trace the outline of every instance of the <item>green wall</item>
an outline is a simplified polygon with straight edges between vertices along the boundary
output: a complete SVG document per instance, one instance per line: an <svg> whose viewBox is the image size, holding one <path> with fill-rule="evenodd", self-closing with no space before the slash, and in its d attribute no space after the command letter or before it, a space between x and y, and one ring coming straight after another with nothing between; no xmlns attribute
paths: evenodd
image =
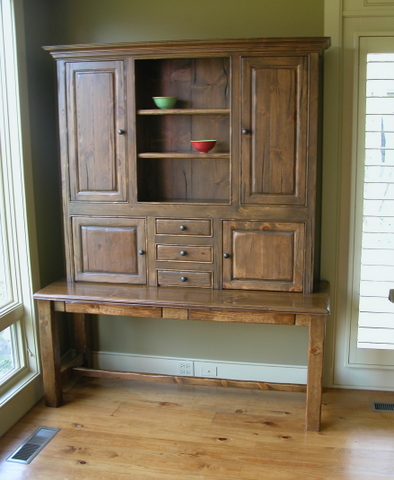
<svg viewBox="0 0 394 480"><path fill-rule="evenodd" d="M36 0L25 0L28 50L31 54L30 68L31 80L31 119L34 136L34 151L35 189L39 236L41 277L44 284L63 268L60 250L61 244L60 207L58 195L58 174L56 157L55 108L53 101L55 94L52 71L54 67L49 55L40 49L40 45L82 43L98 43L182 39L311 36L323 36L324 0L212 0ZM165 356L271 363L306 364L307 329L302 328L280 327L234 324L230 325L205 322L182 322L169 320L147 319L102 318L98 320L97 337L96 348L102 350ZM288 352L284 359L283 352Z"/></svg>
<svg viewBox="0 0 394 480"><path fill-rule="evenodd" d="M57 14L56 23L58 29L59 43L102 43L111 42L215 38L232 38L274 36L323 36L324 0L144 0L55 0Z"/></svg>

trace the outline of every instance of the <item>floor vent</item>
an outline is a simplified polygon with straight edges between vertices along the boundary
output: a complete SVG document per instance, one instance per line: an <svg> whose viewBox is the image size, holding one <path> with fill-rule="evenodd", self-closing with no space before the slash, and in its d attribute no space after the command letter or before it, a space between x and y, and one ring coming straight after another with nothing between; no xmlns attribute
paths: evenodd
<svg viewBox="0 0 394 480"><path fill-rule="evenodd" d="M372 409L373 411L382 412L394 412L394 403L374 402L372 402L371 405L372 405Z"/></svg>
<svg viewBox="0 0 394 480"><path fill-rule="evenodd" d="M11 456L7 458L7 461L20 463L27 464L31 462L38 454L61 429L56 428L46 427L39 427L24 443L19 446Z"/></svg>

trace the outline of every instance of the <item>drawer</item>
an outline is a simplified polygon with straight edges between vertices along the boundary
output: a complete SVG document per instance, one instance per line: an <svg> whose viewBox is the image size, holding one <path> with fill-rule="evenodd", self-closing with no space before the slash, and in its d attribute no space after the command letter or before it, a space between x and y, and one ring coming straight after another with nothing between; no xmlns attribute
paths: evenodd
<svg viewBox="0 0 394 480"><path fill-rule="evenodd" d="M193 287L212 288L212 272L179 271L159 270L157 272L157 281L159 286L172 286Z"/></svg>
<svg viewBox="0 0 394 480"><path fill-rule="evenodd" d="M205 219L156 219L156 234L169 235L182 235L205 236L212 236L212 227L211 220Z"/></svg>
<svg viewBox="0 0 394 480"><path fill-rule="evenodd" d="M156 259L160 261L172 261L189 262L208 263L212 263L213 255L212 246L206 245L197 246L181 245L168 245L158 244L156 247Z"/></svg>

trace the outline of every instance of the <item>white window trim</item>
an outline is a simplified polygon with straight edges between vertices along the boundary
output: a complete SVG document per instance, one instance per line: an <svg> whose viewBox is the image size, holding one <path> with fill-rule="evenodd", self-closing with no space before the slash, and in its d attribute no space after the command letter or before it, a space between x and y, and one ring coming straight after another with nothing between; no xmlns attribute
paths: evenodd
<svg viewBox="0 0 394 480"><path fill-rule="evenodd" d="M18 0L0 0L0 25L1 43L3 48L2 55L7 65L6 69L0 68L3 100L0 104L2 120L1 144L3 169L2 174L6 180L5 193L9 207L5 225L10 232L8 239L10 255L9 261L10 267L16 275L12 285L13 300L6 313L0 320L0 328L3 329L16 322L23 345L22 354L25 360L25 367L0 388L0 435L25 411L20 408L21 398L18 398L18 412L11 408L12 402L40 373L38 336L33 298L33 283L31 269L31 245L27 226L26 171L30 172L27 163L30 159L29 150L23 143L22 135L23 129L20 102L20 85L18 75L18 61L16 48L15 9L22 15L22 2ZM41 395L40 388L36 389L39 397L32 398L30 393L30 407ZM26 105L24 105L24 115L27 119ZM15 411L10 417L10 409ZM23 403L29 405L29 401Z"/></svg>
<svg viewBox="0 0 394 480"><path fill-rule="evenodd" d="M363 111L359 107L360 95L364 94L360 90L360 48L360 42L362 38L369 37L394 37L394 32L359 31L354 33L353 38L354 52L353 75L353 117L352 168L351 206L350 210L352 220L350 231L349 262L349 276L348 285L350 326L348 360L347 365L353 368L391 370L394 365L394 352L387 350L367 350L357 348L358 324L358 311L361 241L362 201L362 190L357 186L363 183L363 171L359 164L364 163L364 136L363 127L365 120Z"/></svg>

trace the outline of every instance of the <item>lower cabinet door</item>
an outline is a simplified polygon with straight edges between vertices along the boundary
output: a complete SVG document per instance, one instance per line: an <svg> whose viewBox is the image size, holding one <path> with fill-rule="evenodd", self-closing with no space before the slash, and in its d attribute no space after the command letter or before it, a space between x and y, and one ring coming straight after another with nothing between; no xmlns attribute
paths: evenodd
<svg viewBox="0 0 394 480"><path fill-rule="evenodd" d="M245 221L223 221L223 288L277 291L288 291L301 292L303 288L304 267L305 227L303 223L292 223Z"/></svg>
<svg viewBox="0 0 394 480"><path fill-rule="evenodd" d="M140 284L146 284L147 279L146 270L146 247L145 220L141 218L109 218L87 217L72 217L75 281L82 281Z"/></svg>

